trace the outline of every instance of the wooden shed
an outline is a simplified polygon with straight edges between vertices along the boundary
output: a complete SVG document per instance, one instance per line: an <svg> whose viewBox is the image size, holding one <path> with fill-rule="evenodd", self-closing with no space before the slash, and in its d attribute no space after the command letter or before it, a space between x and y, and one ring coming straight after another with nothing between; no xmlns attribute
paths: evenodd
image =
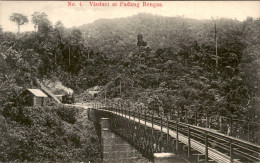
<svg viewBox="0 0 260 163"><path fill-rule="evenodd" d="M43 92L39 89L28 89L25 91L25 95L26 105L31 106L43 106L44 104L44 99L49 97Z"/></svg>

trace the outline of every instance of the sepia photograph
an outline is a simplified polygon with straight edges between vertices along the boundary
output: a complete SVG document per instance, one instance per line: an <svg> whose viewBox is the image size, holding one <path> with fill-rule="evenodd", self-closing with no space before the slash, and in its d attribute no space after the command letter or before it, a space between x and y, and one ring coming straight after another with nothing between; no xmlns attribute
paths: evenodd
<svg viewBox="0 0 260 163"><path fill-rule="evenodd" d="M260 162L260 1L0 1L0 162L55 162L120 163L250 163Z"/></svg>

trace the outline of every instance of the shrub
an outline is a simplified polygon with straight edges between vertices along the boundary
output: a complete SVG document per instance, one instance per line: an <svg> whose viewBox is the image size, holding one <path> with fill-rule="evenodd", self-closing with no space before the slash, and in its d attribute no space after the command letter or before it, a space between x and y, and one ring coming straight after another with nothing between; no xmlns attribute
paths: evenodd
<svg viewBox="0 0 260 163"><path fill-rule="evenodd" d="M56 111L59 117L63 120L69 123L74 124L76 121L76 116L78 113L78 109L76 107L64 106L59 106Z"/></svg>
<svg viewBox="0 0 260 163"><path fill-rule="evenodd" d="M35 107L14 107L4 110L4 117L0 112L0 162L16 161L21 162L43 162L47 161L54 162L75 162L79 161L88 162L88 161L95 162L99 161L100 155L98 138L93 126L87 119L87 115L81 110L75 107L57 105L55 106L48 106L43 107L39 106ZM29 121L31 125L27 125Z"/></svg>
<svg viewBox="0 0 260 163"><path fill-rule="evenodd" d="M30 126L32 123L31 119L26 115L24 113L24 109L27 109L20 106L17 107L5 107L3 110L3 114L6 118L10 118L12 120L17 122L21 124Z"/></svg>

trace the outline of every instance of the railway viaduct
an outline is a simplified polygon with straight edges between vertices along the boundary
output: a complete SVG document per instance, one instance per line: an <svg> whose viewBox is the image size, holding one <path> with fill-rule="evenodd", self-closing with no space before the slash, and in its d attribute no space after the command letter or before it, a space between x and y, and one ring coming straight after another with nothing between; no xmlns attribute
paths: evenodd
<svg viewBox="0 0 260 163"><path fill-rule="evenodd" d="M96 102L92 108L84 107L88 109L88 118L97 125L100 125L101 135L102 140L101 143L104 162L161 162L165 163L172 162L214 162L225 163L234 162L238 163L243 162L260 162L260 147L257 143L253 143L248 140L245 140L221 133L208 127L209 124L203 127L199 126L197 120L193 121L189 120L186 114L186 120L183 122L180 117L168 116L160 116L153 113L148 114L148 111L132 110L128 107L107 105ZM85 106L76 105L80 108Z"/></svg>

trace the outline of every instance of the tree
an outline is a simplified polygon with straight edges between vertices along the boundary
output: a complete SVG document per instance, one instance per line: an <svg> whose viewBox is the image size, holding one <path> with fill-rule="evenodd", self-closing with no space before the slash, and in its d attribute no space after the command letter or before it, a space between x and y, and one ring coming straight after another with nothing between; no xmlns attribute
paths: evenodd
<svg viewBox="0 0 260 163"><path fill-rule="evenodd" d="M143 52L145 51L143 50L142 54L141 52L140 54L141 50L141 47L146 47L147 45L147 41L146 43L143 39L143 35L142 34L138 34L137 37L137 42L138 40L137 45L139 48L139 53L140 53L139 56L138 55L139 59L139 63L141 64L141 56L144 56L144 53Z"/></svg>
<svg viewBox="0 0 260 163"><path fill-rule="evenodd" d="M0 26L0 36L3 32L3 29L1 25Z"/></svg>
<svg viewBox="0 0 260 163"><path fill-rule="evenodd" d="M9 19L17 24L18 28L18 33L20 33L20 26L25 24L28 23L28 19L26 15L25 17L23 14L16 13L13 13L10 17Z"/></svg>
<svg viewBox="0 0 260 163"><path fill-rule="evenodd" d="M35 32L36 33L44 33L50 29L51 22L48 19L48 17L46 13L42 12L43 13L38 12L34 12L32 15L32 23L34 24Z"/></svg>
<svg viewBox="0 0 260 163"><path fill-rule="evenodd" d="M74 53L77 46L79 46L81 41L82 41L82 32L78 29L73 29L70 36L69 43L69 68L71 65L71 53ZM72 46L72 51L71 49Z"/></svg>
<svg viewBox="0 0 260 163"><path fill-rule="evenodd" d="M141 47L145 47L147 44L147 42L143 41L143 35L142 34L138 34L137 39L138 40L137 45L139 48L139 52L140 50Z"/></svg>
<svg viewBox="0 0 260 163"><path fill-rule="evenodd" d="M55 26L55 30L58 31L59 37L62 42L62 38L65 28L62 22L61 21L57 21L59 22L56 22Z"/></svg>
<svg viewBox="0 0 260 163"><path fill-rule="evenodd" d="M73 44L78 43L83 40L82 35L82 34L81 30L77 29L73 29L71 33L71 39L72 43L75 43Z"/></svg>

